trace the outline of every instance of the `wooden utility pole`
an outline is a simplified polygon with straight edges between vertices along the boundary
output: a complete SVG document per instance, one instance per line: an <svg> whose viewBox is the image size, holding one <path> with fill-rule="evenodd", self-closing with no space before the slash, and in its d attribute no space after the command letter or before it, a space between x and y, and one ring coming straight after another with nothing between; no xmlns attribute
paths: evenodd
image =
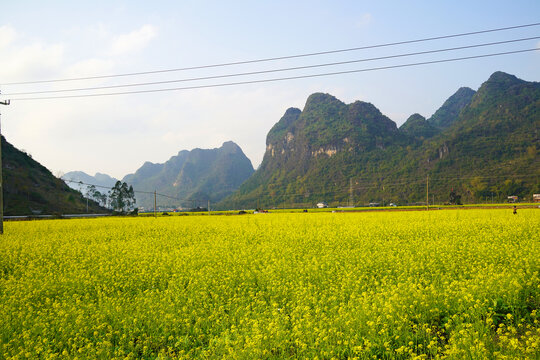
<svg viewBox="0 0 540 360"><path fill-rule="evenodd" d="M154 216L156 219L157 215L157 192L155 189L154 194Z"/></svg>
<svg viewBox="0 0 540 360"><path fill-rule="evenodd" d="M349 182L349 202L348 206L350 207L354 207L353 189L352 177L351 179L350 177Z"/></svg>
<svg viewBox="0 0 540 360"><path fill-rule="evenodd" d="M2 147L1 138L1 121L0 123L0 234L3 234L3 184L2 163L2 158L1 145ZM5 100L7 101L0 101L1 106L2 105L10 105L10 100Z"/></svg>
<svg viewBox="0 0 540 360"><path fill-rule="evenodd" d="M429 210L429 175L427 175L426 182L426 210Z"/></svg>

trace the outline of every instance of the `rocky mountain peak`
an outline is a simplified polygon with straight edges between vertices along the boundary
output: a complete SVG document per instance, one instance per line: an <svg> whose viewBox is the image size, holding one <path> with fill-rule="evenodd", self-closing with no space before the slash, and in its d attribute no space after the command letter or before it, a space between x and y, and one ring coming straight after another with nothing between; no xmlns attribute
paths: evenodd
<svg viewBox="0 0 540 360"><path fill-rule="evenodd" d="M462 87L446 100L443 104L428 120L430 124L438 128L443 129L450 127L453 124L464 107L470 104L476 92L468 87Z"/></svg>

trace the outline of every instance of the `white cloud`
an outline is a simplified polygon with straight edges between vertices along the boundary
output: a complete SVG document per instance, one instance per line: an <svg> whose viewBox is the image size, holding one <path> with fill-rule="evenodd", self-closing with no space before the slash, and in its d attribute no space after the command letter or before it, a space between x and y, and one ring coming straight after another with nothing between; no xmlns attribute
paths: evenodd
<svg viewBox="0 0 540 360"><path fill-rule="evenodd" d="M127 34L123 34L115 37L112 43L111 50L111 54L116 56L134 52L138 51L146 47L149 42L155 37L157 33L157 29L153 26L148 24L143 26L139 29L131 32Z"/></svg>
<svg viewBox="0 0 540 360"><path fill-rule="evenodd" d="M59 70L61 66L64 53L64 45L60 43L50 44L38 41L27 43L21 46L19 39L21 37L14 28L8 25L0 26L0 48L2 52L0 59L0 78L5 82L26 80L33 78L38 78L45 74L56 74ZM16 38L19 41L15 42Z"/></svg>
<svg viewBox="0 0 540 360"><path fill-rule="evenodd" d="M365 13L360 16L356 23L356 27L361 28L366 27L370 25L372 21L372 15L369 13Z"/></svg>
<svg viewBox="0 0 540 360"><path fill-rule="evenodd" d="M15 40L16 36L16 34L15 29L8 25L3 25L5 26L0 26L0 49L2 49L8 46Z"/></svg>
<svg viewBox="0 0 540 360"><path fill-rule="evenodd" d="M61 44L46 44L37 42L35 43L7 51L0 58L0 76L5 82L50 77L52 73L56 75L62 65L65 45Z"/></svg>

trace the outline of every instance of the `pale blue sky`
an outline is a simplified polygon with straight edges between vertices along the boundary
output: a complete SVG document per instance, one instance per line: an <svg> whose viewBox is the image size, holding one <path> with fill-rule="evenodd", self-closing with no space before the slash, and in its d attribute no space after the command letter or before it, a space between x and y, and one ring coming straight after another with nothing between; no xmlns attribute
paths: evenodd
<svg viewBox="0 0 540 360"><path fill-rule="evenodd" d="M19 86L1 85L11 82L134 72L229 62L355 47L540 22L540 1L385 1L109 1L15 1L2 3L0 16L0 89L5 93L166 80L349 60L536 36L540 36L540 26L448 40L227 68L116 79ZM302 108L308 95L318 91L329 93L348 103L357 100L371 102L399 125L415 111L428 117L462 85L477 89L494 71L501 70L530 81L540 81L540 52L529 53L458 62L291 81L183 91L93 98L29 101L13 101L9 107L2 107L2 132L16 146L26 150L53 172L79 170L92 174L98 171L121 177L136 170L144 161L163 162L182 149L219 147L224 141L232 140L239 144L256 167L264 155L266 133L290 106ZM422 56L232 79L236 81L366 68L538 47L540 39L518 43ZM231 81L226 78L196 83L211 84Z"/></svg>

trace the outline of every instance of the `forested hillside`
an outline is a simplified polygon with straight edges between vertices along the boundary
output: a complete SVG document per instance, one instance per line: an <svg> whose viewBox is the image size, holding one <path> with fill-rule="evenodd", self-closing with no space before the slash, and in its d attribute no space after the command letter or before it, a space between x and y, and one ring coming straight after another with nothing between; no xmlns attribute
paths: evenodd
<svg viewBox="0 0 540 360"><path fill-rule="evenodd" d="M159 206L164 207L175 207L182 206L186 207L207 206L207 201L216 202L233 193L246 179L250 177L254 170L250 161L245 155L239 146L233 142L229 141L224 143L220 148L210 149L194 149L190 151L183 150L163 164L158 164L147 162L133 174L126 175L123 180L133 186L138 192L136 192L137 205L148 209L154 206L154 195L143 192L157 192L168 196L159 198Z"/></svg>
<svg viewBox="0 0 540 360"><path fill-rule="evenodd" d="M372 104L359 101L347 105L329 94L316 93L309 97L303 110L291 108L268 133L264 158L260 167L235 193L220 204L222 208L239 207L310 206L321 200L334 205L360 205L372 202L406 204L426 202L426 180L430 177L430 202L448 203L451 190L460 195L465 202L502 201L509 195L516 195L523 199L530 199L533 193L540 192L540 165L538 157L540 118L540 84L521 80L512 75L496 72L476 91L463 87L449 98L433 116L427 120L421 114L414 114L398 129L395 123L383 114Z"/></svg>
<svg viewBox="0 0 540 360"><path fill-rule="evenodd" d="M46 168L31 158L28 154L17 149L2 136L2 165L4 205L4 215L30 215L53 214L68 214L87 213L87 200L82 197L81 193L68 187L63 181L57 178ZM108 211L100 207L93 201L88 201L88 210L92 213Z"/></svg>

